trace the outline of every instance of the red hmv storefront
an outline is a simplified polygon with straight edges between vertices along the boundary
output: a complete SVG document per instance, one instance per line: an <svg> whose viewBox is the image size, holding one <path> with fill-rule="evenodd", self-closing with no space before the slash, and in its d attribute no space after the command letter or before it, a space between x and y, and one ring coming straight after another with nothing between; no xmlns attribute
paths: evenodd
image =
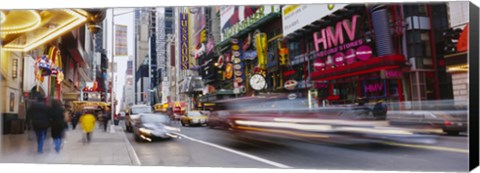
<svg viewBox="0 0 480 173"><path fill-rule="evenodd" d="M390 101L404 101L403 93L402 78L404 73L403 69L405 62L405 57L402 55L390 55L386 56L369 58L370 59L356 62L346 65L342 65L312 72L311 77L315 83L314 87L319 91L319 100L327 100L333 104L349 104L354 103L357 98L362 97L371 100L382 99Z"/></svg>
<svg viewBox="0 0 480 173"><path fill-rule="evenodd" d="M313 64L314 70L310 75L310 79L314 82L314 87L317 91L319 101L327 101L332 104L351 104L356 102L357 98L366 98L371 101L379 99L390 101L403 101L404 83L402 80L409 68L405 68L406 59L403 55L395 54L394 51L386 52L383 49L391 40L382 40L390 36L387 34L386 36L370 34L373 28L365 27L370 25L366 19L365 13L347 17L313 33L313 43L315 48L316 56ZM375 34L380 34L382 30L376 30Z"/></svg>

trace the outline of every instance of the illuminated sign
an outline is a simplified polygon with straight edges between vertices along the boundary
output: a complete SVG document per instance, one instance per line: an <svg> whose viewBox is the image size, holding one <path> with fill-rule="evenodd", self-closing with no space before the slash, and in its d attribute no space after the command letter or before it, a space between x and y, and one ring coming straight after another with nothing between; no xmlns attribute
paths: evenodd
<svg viewBox="0 0 480 173"><path fill-rule="evenodd" d="M189 67L189 50L188 26L188 14L186 13L180 13L180 47L181 69L188 69Z"/></svg>
<svg viewBox="0 0 480 173"><path fill-rule="evenodd" d="M356 34L357 26L357 21L359 17L360 16L354 15L351 20L346 19L337 23L334 29L331 25L323 29L319 32L317 32L313 33L313 38L316 51L321 51L320 46L321 44L323 49L323 50L344 44L346 43L346 38L344 38L344 33L346 34L349 41L353 42L355 38Z"/></svg>
<svg viewBox="0 0 480 173"><path fill-rule="evenodd" d="M378 98L385 97L386 95L386 81L381 79L373 79L371 80L364 80L363 83L364 91L364 95L368 98Z"/></svg>
<svg viewBox="0 0 480 173"><path fill-rule="evenodd" d="M365 37L359 32L363 31L361 15L353 15L351 18L342 20L331 26L324 28L317 32L313 33L313 37L316 53L316 58L314 66L317 71L331 67L331 68L354 63L354 62L367 60L374 56L373 51L369 44L371 39L362 37Z"/></svg>
<svg viewBox="0 0 480 173"><path fill-rule="evenodd" d="M56 38L84 24L87 20L88 13L83 10L75 9L66 9L62 10L44 10L38 13L41 14L46 14L53 17L44 22L36 12L31 15L18 13L20 11L10 11L5 16L5 20L2 24L1 30L2 36L10 34L26 33L28 30L28 36L26 40L20 40L25 38L23 37L19 37L9 43L2 46L2 50L11 51L20 51L27 52ZM33 16L31 20L33 22L20 25L21 26L15 24L19 21L17 15L24 16ZM51 23L56 23L56 25L50 24Z"/></svg>

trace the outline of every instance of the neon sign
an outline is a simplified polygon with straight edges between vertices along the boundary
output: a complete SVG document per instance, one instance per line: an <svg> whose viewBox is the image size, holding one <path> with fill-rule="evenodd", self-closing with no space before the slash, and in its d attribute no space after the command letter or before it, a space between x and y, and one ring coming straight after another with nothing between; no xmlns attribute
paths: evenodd
<svg viewBox="0 0 480 173"><path fill-rule="evenodd" d="M330 26L321 30L322 31L313 33L314 44L315 46L316 51L320 51L320 44L323 45L323 50L344 44L346 40L345 40L343 32L344 33L345 32L349 41L354 41L356 33L358 16L354 15L351 20L346 19L337 23L335 27L335 29ZM332 32L335 31L334 33Z"/></svg>
<svg viewBox="0 0 480 173"><path fill-rule="evenodd" d="M377 92L383 90L383 83L372 83L374 84L369 84L365 85L365 91L368 93L373 92Z"/></svg>
<svg viewBox="0 0 480 173"><path fill-rule="evenodd" d="M189 67L189 59L188 36L188 14L184 13L181 13L180 16L180 24L181 22L180 31L180 44L181 52L180 50L181 64L181 69L188 69Z"/></svg>
<svg viewBox="0 0 480 173"><path fill-rule="evenodd" d="M376 79L372 80L366 80L363 82L364 90L364 95L370 98L381 97L385 97L386 95L386 82L385 80L381 80Z"/></svg>

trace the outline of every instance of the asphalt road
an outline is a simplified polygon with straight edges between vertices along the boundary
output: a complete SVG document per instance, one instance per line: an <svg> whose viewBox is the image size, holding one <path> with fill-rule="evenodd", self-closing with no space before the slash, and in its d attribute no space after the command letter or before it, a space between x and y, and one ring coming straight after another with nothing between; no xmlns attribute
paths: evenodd
<svg viewBox="0 0 480 173"><path fill-rule="evenodd" d="M137 155L142 165L155 166L209 167L238 168L282 168L315 169L358 170L370 170L391 171L395 170L406 171L468 171L468 138L464 136L441 136L439 142L435 146L419 145L409 145L393 143L370 145L348 145L319 144L291 141L264 142L256 141L242 141L231 137L229 133L221 130L204 127L182 127L176 124L181 130L182 138L178 139L140 143L134 141L132 134L125 132Z"/></svg>

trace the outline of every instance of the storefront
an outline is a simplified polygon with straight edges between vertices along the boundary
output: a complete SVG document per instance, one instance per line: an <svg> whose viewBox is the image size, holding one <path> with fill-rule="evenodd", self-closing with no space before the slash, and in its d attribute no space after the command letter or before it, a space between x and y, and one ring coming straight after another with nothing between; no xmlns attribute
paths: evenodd
<svg viewBox="0 0 480 173"><path fill-rule="evenodd" d="M405 66L406 58L402 55L397 54L391 48L392 41L386 36L379 37L385 32L385 26L388 30L388 22L373 24L371 12L363 5L354 5L338 4L326 5L291 5L283 8L283 26L285 39L288 47L290 56L289 67L283 74L287 81L297 81L296 89L305 94L315 93L319 103L338 104L355 104L358 98L365 98L372 101L379 99L391 101L404 101L404 87L406 74L409 70Z"/></svg>
<svg viewBox="0 0 480 173"><path fill-rule="evenodd" d="M1 103L9 103L2 105L2 117L4 128L4 133L19 133L23 132L23 125L22 121L25 117L25 110L28 106L26 101L38 97L45 97L49 99L62 99L62 84L64 77L62 59L62 50L61 52L58 38L66 33L73 30L87 21L88 14L85 10L69 9L62 10L18 10L2 11L3 19L0 24L2 27L0 28L2 43L2 81L2 89L0 94L4 99Z"/></svg>

